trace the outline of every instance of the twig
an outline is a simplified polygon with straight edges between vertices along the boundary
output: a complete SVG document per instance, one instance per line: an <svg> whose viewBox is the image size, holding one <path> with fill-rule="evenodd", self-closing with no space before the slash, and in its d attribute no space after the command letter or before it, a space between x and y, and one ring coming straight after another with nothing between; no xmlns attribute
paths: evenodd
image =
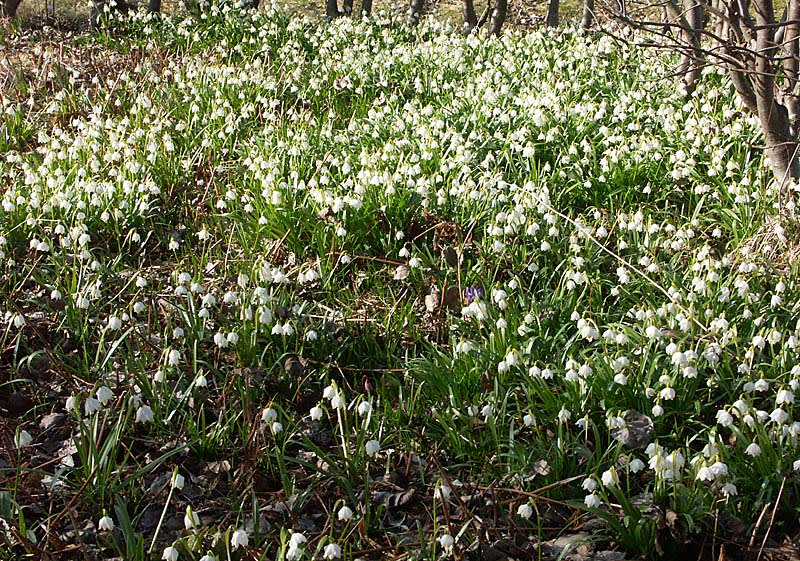
<svg viewBox="0 0 800 561"><path fill-rule="evenodd" d="M774 521L779 507L781 498L784 488L786 480L785 475L782 480L772 513L770 519L769 524L767 528L763 539L757 556L755 561L760 561L766 544L773 526Z"/></svg>

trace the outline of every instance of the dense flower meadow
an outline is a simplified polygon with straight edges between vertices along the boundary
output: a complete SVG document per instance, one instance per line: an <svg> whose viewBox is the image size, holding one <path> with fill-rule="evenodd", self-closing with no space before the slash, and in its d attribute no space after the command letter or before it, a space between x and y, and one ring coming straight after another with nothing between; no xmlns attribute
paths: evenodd
<svg viewBox="0 0 800 561"><path fill-rule="evenodd" d="M428 18L412 29L387 16L326 22L200 4L182 16L114 21L90 43L128 61L111 74L87 76L64 65L47 90L3 98L0 132L0 365L3 396L30 396L33 405L4 424L10 431L0 512L6 537L1 556L76 548L102 559L293 559L384 558L390 551L417 559L481 555L501 537L532 557L561 529L591 527L594 540L633 554L660 555L709 538L755 547L797 532L800 421L793 410L800 379L800 318L791 231L771 221L775 236L760 236L770 216L794 211L794 187L777 189L761 155L758 124L741 109L725 72L710 67L691 97L671 77L675 58L574 29L509 31L501 37L468 36ZM58 52L45 47L39 56L57 62Z"/></svg>

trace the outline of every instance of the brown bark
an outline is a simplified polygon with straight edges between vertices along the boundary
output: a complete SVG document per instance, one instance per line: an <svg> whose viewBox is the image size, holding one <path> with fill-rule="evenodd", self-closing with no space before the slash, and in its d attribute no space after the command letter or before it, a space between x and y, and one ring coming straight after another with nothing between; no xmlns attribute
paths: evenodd
<svg viewBox="0 0 800 561"><path fill-rule="evenodd" d="M419 20L421 18L424 7L424 0L411 0L408 19L408 24L415 25Z"/></svg>
<svg viewBox="0 0 800 561"><path fill-rule="evenodd" d="M490 33L494 35L499 35L507 15L507 0L496 0L492 14L490 24Z"/></svg>
<svg viewBox="0 0 800 561"><path fill-rule="evenodd" d="M594 12L595 9L594 4L594 0L584 0L582 17L581 26L584 29L589 29L592 25L595 19Z"/></svg>
<svg viewBox="0 0 800 561"><path fill-rule="evenodd" d="M557 27L559 24L560 0L549 0L548 5L548 10L546 18L546 25L552 27Z"/></svg>
<svg viewBox="0 0 800 561"><path fill-rule="evenodd" d="M329 20L339 17L338 0L326 0L326 18Z"/></svg>
<svg viewBox="0 0 800 561"><path fill-rule="evenodd" d="M15 18L17 10L22 0L0 0L0 18Z"/></svg>
<svg viewBox="0 0 800 561"><path fill-rule="evenodd" d="M476 28L477 24L477 17L474 6L473 0L464 0L463 12L464 22L464 26L466 33L470 33Z"/></svg>
<svg viewBox="0 0 800 561"><path fill-rule="evenodd" d="M782 183L787 179L800 179L800 167L797 156L797 141L790 128L788 109L776 100L776 77L774 63L777 46L774 41L775 31L775 22L774 7L771 0L757 0L755 5L756 41L755 71L753 80L759 120L764 133L766 153L769 158L773 173L776 179Z"/></svg>

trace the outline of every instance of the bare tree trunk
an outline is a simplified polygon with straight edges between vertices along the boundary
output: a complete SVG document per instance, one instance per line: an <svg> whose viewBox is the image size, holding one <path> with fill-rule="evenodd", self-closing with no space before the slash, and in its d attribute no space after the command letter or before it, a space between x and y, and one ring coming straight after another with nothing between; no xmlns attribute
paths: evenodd
<svg viewBox="0 0 800 561"><path fill-rule="evenodd" d="M338 7L338 0L326 0L326 17L328 20L332 20L340 15Z"/></svg>
<svg viewBox="0 0 800 561"><path fill-rule="evenodd" d="M771 0L757 0L755 5L756 35L756 50L754 83L758 116L765 136L766 150L775 178L782 183L786 180L800 178L800 167L796 153L798 145L796 138L792 133L789 121L789 113L786 107L778 102L775 95L776 83L774 60L777 47L774 41L775 31L775 23L774 8Z"/></svg>
<svg viewBox="0 0 800 561"><path fill-rule="evenodd" d="M783 69L784 73L783 96L788 112L791 132L796 138L798 134L798 121L800 121L800 83L798 79L798 70L800 66L800 20L800 0L790 0L786 11L787 25L783 29L783 36L779 43L783 45L784 55Z"/></svg>
<svg viewBox="0 0 800 561"><path fill-rule="evenodd" d="M353 10L353 0L343 0L343 9L344 15L351 15Z"/></svg>
<svg viewBox="0 0 800 561"><path fill-rule="evenodd" d="M149 0L148 7L148 11L152 13L157 13L161 12L162 0ZM257 2L256 4L255 8L256 6L257 8Z"/></svg>
<svg viewBox="0 0 800 561"><path fill-rule="evenodd" d="M408 23L411 25L415 25L419 20L421 18L424 7L424 0L411 0L408 18Z"/></svg>
<svg viewBox="0 0 800 561"><path fill-rule="evenodd" d="M670 0L664 4L668 14L668 19L675 23L680 31L678 35L679 50L682 56L676 72L681 76L688 94L694 90L701 75L701 69L704 61L701 43L704 21L704 14L701 0L684 0L684 7L683 11L678 7L677 0Z"/></svg>
<svg viewBox="0 0 800 561"><path fill-rule="evenodd" d="M594 4L594 0L584 0L583 9L583 13L582 17L581 26L584 29L589 29L592 25L595 19L594 12L595 9Z"/></svg>
<svg viewBox="0 0 800 561"><path fill-rule="evenodd" d="M490 27L490 33L494 35L499 35L507 15L507 0L496 0L494 8L492 12Z"/></svg>
<svg viewBox="0 0 800 561"><path fill-rule="evenodd" d="M560 0L549 0L548 6L548 10L546 18L546 25L552 27L557 27L559 23Z"/></svg>
<svg viewBox="0 0 800 561"><path fill-rule="evenodd" d="M473 0L464 0L463 12L464 22L464 26L466 33L470 33L476 28L477 24L477 17L474 6Z"/></svg>
<svg viewBox="0 0 800 561"><path fill-rule="evenodd" d="M17 10L22 0L0 0L0 18L15 18Z"/></svg>

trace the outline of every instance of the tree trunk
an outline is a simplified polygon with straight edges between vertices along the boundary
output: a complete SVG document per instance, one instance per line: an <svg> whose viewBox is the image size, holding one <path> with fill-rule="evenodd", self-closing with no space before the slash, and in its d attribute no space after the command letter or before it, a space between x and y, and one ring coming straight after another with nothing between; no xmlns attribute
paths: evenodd
<svg viewBox="0 0 800 561"><path fill-rule="evenodd" d="M800 54L800 0L789 0L786 16L788 23L783 29L783 36L780 42L783 46L784 54L784 60L783 64L784 78L783 90L784 102L788 111L791 132L796 138L798 134L798 123L800 119L800 82L798 78L798 72L800 65L798 58Z"/></svg>
<svg viewBox="0 0 800 561"><path fill-rule="evenodd" d="M464 0L463 12L464 22L464 27L467 34L471 33L475 29L477 25L477 17L474 6L473 0Z"/></svg>
<svg viewBox="0 0 800 561"><path fill-rule="evenodd" d="M492 13L490 25L490 33L494 35L499 35L507 15L507 6L508 8L507 0L496 0L496 2Z"/></svg>
<svg viewBox="0 0 800 561"><path fill-rule="evenodd" d="M329 20L339 17L338 0L326 0L326 18Z"/></svg>
<svg viewBox="0 0 800 561"><path fill-rule="evenodd" d="M548 10L546 18L546 25L552 27L557 27L559 23L560 0L549 0L548 6Z"/></svg>
<svg viewBox="0 0 800 561"><path fill-rule="evenodd" d="M148 7L148 11L152 13L157 13L161 12L162 0L149 0ZM257 8L257 3L256 6Z"/></svg>
<svg viewBox="0 0 800 561"><path fill-rule="evenodd" d="M15 18L18 7L22 0L0 0L0 18L10 18L8 19Z"/></svg>
<svg viewBox="0 0 800 561"><path fill-rule="evenodd" d="M362 0L361 7L362 16L363 15L367 16L371 15L372 7L372 0Z"/></svg>
<svg viewBox="0 0 800 561"><path fill-rule="evenodd" d="M588 29L592 27L595 18L594 13L594 0L584 0L583 9L583 13L582 17L581 26L584 29Z"/></svg>
<svg viewBox="0 0 800 561"><path fill-rule="evenodd" d="M422 15L424 7L424 0L411 0L408 18L409 25L413 25L417 24Z"/></svg>
<svg viewBox="0 0 800 561"><path fill-rule="evenodd" d="M787 107L778 102L776 98L776 79L774 62L777 46L774 41L775 33L775 25L774 8L771 0L758 0L755 5L756 35L756 52L760 55L755 58L755 74L753 78L758 116L765 136L766 154L769 158L774 177L783 185L789 179L800 179L800 168L797 155L798 142L791 130Z"/></svg>
<svg viewBox="0 0 800 561"><path fill-rule="evenodd" d="M684 76L684 82L688 93L693 92L701 76L701 71L704 61L701 42L705 18L703 7L702 0L684 0L684 8L686 15L687 28L685 34L687 42L691 47L691 52L686 54L688 62L688 67Z"/></svg>

